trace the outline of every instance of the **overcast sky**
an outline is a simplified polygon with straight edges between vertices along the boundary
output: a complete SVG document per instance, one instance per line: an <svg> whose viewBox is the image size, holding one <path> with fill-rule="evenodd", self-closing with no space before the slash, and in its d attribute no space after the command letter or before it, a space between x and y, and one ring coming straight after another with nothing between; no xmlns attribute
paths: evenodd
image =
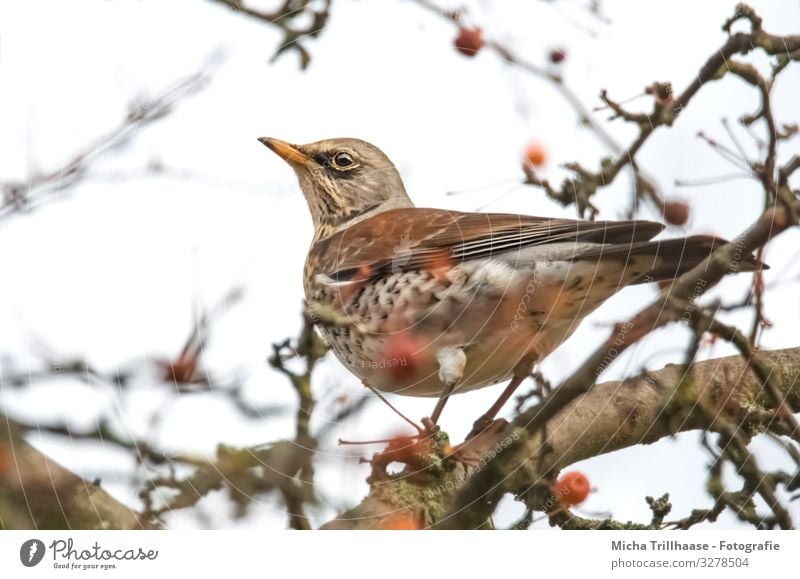
<svg viewBox="0 0 800 579"><path fill-rule="evenodd" d="M551 159L543 175L557 183L565 173L558 164L577 160L592 168L607 152L592 134L579 126L574 110L546 83L483 52L471 60L453 50L453 25L407 1L336 0L327 30L308 44L313 62L304 72L291 51L269 64L281 37L275 29L204 0L66 2L38 0L2 3L0 18L0 179L23 179L37 168L51 171L121 120L134 97L152 92L200 68L216 50L228 55L206 90L186 100L167 119L138 133L131 147L94 164L92 178L30 214L0 221L3 279L0 295L0 365L37 366L46 350L53 360L85 355L93 365L109 369L146 355L174 356L191 327L194 304L214 305L232 286L245 286L246 299L219 321L205 355L211 374L246 379L248 396L257 403L295 403L291 389L264 364L271 343L296 334L300 324L302 266L313 229L291 170L255 140L267 135L299 143L337 136L359 137L377 144L396 162L417 205L575 217L575 212L548 201L540 190L520 185L520 152L531 139L543 142ZM565 80L587 107L598 106L601 88L618 100L638 95L652 81L670 81L681 91L725 38L720 28L736 2L603 2L609 25L586 14L581 1L529 2L464 2L487 33L539 65L553 46L566 48ZM13 414L43 421L67 416L77 426L90 426L98 412L116 416L120 428L138 435L148 434L168 448L212 454L217 444L248 445L291 435L291 419L244 420L213 396L193 396L170 404L163 388L144 386L131 395L60 380L23 391L0 390L0 401ZM748 179L725 180L702 187L675 188L674 180L713 179L737 171L694 136L700 129L722 142L728 138L720 121L757 110L758 93L734 78L704 87L671 130L660 129L641 151L638 164L656 179L667 196L690 198L693 214L686 228L670 228L665 235L711 232L731 238L753 220L763 203L758 184ZM708 504L702 473L708 460L694 433L612 454L579 464L596 488L584 512L609 512L619 519L650 519L644 496L670 492L678 516ZM402 421L375 403L357 419L339 425L318 458L321 489L339 501L353 502L366 493L366 468L355 463L354 450L336 447L335 438L376 438L405 431ZM767 316L776 323L761 338L766 349L800 344L798 232L793 230L774 242L767 251ZM608 333L608 327L656 297L652 286L627 289L604 305L540 368L552 382L563 377ZM121 499L135 503L135 495L109 471L130 472L130 460L110 452L37 436L31 440L78 473L93 479L101 463L104 484ZM689 332L678 327L657 331L614 363L603 376L608 379L681 360ZM497 387L453 398L443 416L443 428L457 441L500 392ZM325 408L340 394L360 396L362 386L329 356L317 372L314 386ZM283 525L281 506L265 501L244 523L231 520L221 499L206 500L207 526ZM752 1L771 33L796 33L800 14L798 1ZM797 122L800 68L791 66L775 85L775 114L782 122ZM602 219L622 217L632 197L629 180L622 178L596 196ZM707 298L736 302L748 292L749 275L724 280ZM631 141L636 131L602 112L597 115L622 145ZM146 167L155 159L167 166L194 172L194 179L147 175ZM434 401L396 397L394 401L413 418L428 414ZM766 442L755 443L767 466L780 455ZM198 526L197 520L179 512L169 519L173 526ZM325 503L316 514L323 520L342 505ZM501 523L519 512L518 505L503 505ZM720 343L702 356L719 356L733 351ZM119 182L108 177L131 170L142 175ZM165 413L155 431L148 419L157 408ZM747 327L749 315L732 313L727 319ZM755 155L754 141L739 130L740 141ZM639 217L660 219L652 207L642 206ZM643 97L630 106L650 107Z"/></svg>

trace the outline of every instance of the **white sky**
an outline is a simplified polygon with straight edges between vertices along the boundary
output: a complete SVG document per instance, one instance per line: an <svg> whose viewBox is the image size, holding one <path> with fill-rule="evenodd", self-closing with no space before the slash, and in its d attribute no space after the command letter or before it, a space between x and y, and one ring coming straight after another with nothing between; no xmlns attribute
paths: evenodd
<svg viewBox="0 0 800 579"><path fill-rule="evenodd" d="M110 369L142 356L176 354L191 326L193 303L213 304L234 285L246 286L246 299L218 323L205 358L212 374L229 376L241 371L253 401L295 403L290 387L264 364L271 343L296 334L300 323L301 273L312 225L291 170L254 140L263 135L300 143L335 136L357 136L379 145L397 163L412 197L421 206L573 216L575 210L558 207L535 188L520 187L519 152L531 138L545 142L552 160L544 175L558 184L563 174L559 163L577 160L592 168L605 152L591 134L577 126L575 114L547 83L502 64L488 52L469 60L452 50L453 27L408 1L336 0L328 30L308 45L314 57L308 70L300 73L294 53L268 63L281 37L274 29L203 0L63 2L39 0L1 4L0 23L0 179L25 179L34 166L49 171L121 120L132 97L154 91L197 69L211 52L222 47L229 56L206 91L186 101L167 120L140 133L130 148L94 166L97 175L145 167L151 159L204 175L199 181L147 176L119 183L93 178L33 214L0 221L4 281L0 295L0 364L36 365L44 345L59 357L86 356L93 365ZM650 82L670 80L678 92L689 83L707 57L725 41L720 26L736 2L604 2L611 26L586 17L579 1L531 2L469 2L476 22L536 64L552 46L567 47L566 80L588 107L597 106L602 87L618 100L639 94ZM97 411L118 411L121 397L130 404L119 418L120 427L138 435L149 434L170 449L212 453L217 444L260 444L292 433L290 418L241 421L233 410L211 396L192 396L167 406L163 388L143 386L132 396L57 380L24 392L2 390L0 399L12 413L42 420L64 417L88 427ZM762 202L757 184L746 179L677 190L673 180L713 177L736 171L694 136L701 129L721 142L728 139L719 120L755 111L757 92L732 77L703 89L670 131L661 129L641 151L637 161L670 194L690 198L693 209L690 225L667 233L710 232L733 237L755 218ZM583 512L610 512L619 519L650 519L643 497L670 491L677 517L709 503L702 478L706 459L693 432L652 446L611 454L579 465L597 488ZM761 341L766 348L796 346L800 341L797 247L800 236L795 229L769 247L767 316L776 322ZM612 299L541 367L550 380L562 378L607 334L608 328L655 297L655 289L637 286ZM322 520L366 493L365 469L331 440L324 443L319 463L320 489L340 502L324 504L316 514ZM128 501L133 496L107 473L115 467L129 472L129 460L112 453L36 436L34 442L68 466L90 478L101 472L108 489ZM679 360L689 333L678 327L658 332L618 360L603 376L609 378ZM453 398L445 412L442 425L457 441L499 392L497 387ZM405 430L386 408L374 403L360 418L338 426L332 438L376 438ZM207 527L284 525L280 508L265 502L244 523L231 520L221 499L204 503ZM315 387L325 408L339 393L358 396L362 386L330 358L317 371ZM796 2L752 1L771 33L796 33L800 8ZM800 67L789 68L775 85L775 113L782 122L797 122ZM621 217L632 192L622 177L595 197L603 218ZM747 291L749 275L726 280L709 295L735 302ZM433 401L397 397L394 401L414 418L429 414ZM633 129L616 120L606 127L624 145L634 136ZM177 527L202 524L181 512L169 519ZM768 442L756 446L764 462L779 459ZM509 521L520 507L505 504L498 520ZM147 416L164 409L162 425L153 430ZM797 138L784 148L784 158L798 151ZM736 314L727 319L747 326L749 316ZM740 140L754 153L753 141L741 131ZM732 352L720 344L705 356ZM639 215L658 219L648 206Z"/></svg>

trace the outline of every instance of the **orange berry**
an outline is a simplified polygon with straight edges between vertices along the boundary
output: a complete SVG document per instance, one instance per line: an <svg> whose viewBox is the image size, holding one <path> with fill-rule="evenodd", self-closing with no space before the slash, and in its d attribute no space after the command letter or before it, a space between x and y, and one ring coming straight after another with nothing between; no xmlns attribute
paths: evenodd
<svg viewBox="0 0 800 579"><path fill-rule="evenodd" d="M379 525L379 529L384 530L419 530L420 527L413 517L408 515L393 514L388 516L381 521Z"/></svg>
<svg viewBox="0 0 800 579"><path fill-rule="evenodd" d="M587 497L591 490L590 484L588 478L582 473L578 471L571 471L562 475L553 486L552 491L556 498L562 506L570 506L582 503Z"/></svg>
<svg viewBox="0 0 800 579"><path fill-rule="evenodd" d="M431 442L429 438L419 438L416 436L398 436L391 439L387 446L380 454L380 459L387 464L394 462L405 464L412 466L422 464L424 457L431 452Z"/></svg>
<svg viewBox="0 0 800 579"><path fill-rule="evenodd" d="M485 44L481 27L469 28L462 28L459 29L459 33L454 42L455 48L462 54L469 57L475 56Z"/></svg>
<svg viewBox="0 0 800 579"><path fill-rule="evenodd" d="M534 141L527 146L525 152L525 159L526 163L534 167L543 167L547 162L547 152L545 147L539 142Z"/></svg>
<svg viewBox="0 0 800 579"><path fill-rule="evenodd" d="M690 206L684 201L673 200L664 202L663 213L664 219L671 225L681 226L687 223L690 215Z"/></svg>

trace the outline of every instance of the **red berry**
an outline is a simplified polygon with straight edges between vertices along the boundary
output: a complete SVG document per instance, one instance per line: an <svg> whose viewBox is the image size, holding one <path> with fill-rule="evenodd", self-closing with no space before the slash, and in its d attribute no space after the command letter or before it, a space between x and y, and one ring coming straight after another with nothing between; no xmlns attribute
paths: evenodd
<svg viewBox="0 0 800 579"><path fill-rule="evenodd" d="M455 47L458 51L466 56L472 57L476 55L485 44L481 27L469 28L462 28L459 29L459 33L454 43Z"/></svg>
<svg viewBox="0 0 800 579"><path fill-rule="evenodd" d="M567 58L567 53L565 49L561 48L553 48L549 53L549 59L551 63L556 64L560 64Z"/></svg>
<svg viewBox="0 0 800 579"><path fill-rule="evenodd" d="M578 471L571 471L562 475L553 486L552 491L556 498L562 506L570 506L582 503L587 497L591 490L590 484L588 478L582 473Z"/></svg>
<svg viewBox="0 0 800 579"><path fill-rule="evenodd" d="M690 206L684 201L678 201L674 200L664 202L663 213L664 219L671 225L681 226L686 224L690 215Z"/></svg>
<svg viewBox="0 0 800 579"><path fill-rule="evenodd" d="M533 141L526 147L525 154L525 160L528 165L535 167L543 167L547 162L548 157L546 148L539 142Z"/></svg>
<svg viewBox="0 0 800 579"><path fill-rule="evenodd" d="M159 361L158 364L161 368L161 376L162 380L180 385L202 380L202 373L199 368L200 350L185 354L172 361Z"/></svg>

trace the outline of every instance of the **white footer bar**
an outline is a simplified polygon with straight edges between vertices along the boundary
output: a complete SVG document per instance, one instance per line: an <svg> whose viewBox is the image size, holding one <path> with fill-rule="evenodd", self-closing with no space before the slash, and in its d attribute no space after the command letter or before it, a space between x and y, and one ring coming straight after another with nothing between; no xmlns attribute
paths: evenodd
<svg viewBox="0 0 800 579"><path fill-rule="evenodd" d="M443 573L462 573L467 577L527 576L540 578L543 573L585 572L584 577L639 577L656 573L661 576L744 577L796 569L800 543L799 532L728 532L706 531L684 532L564 532L554 531L460 532L454 531L308 532L247 530L243 531L0 531L0 577L76 577L88 575L120 579L129 577L139 579L148 574L163 577L170 573L202 572L204 577L250 577L254 571L260 576L326 577L345 572L347 579L433 577Z"/></svg>

